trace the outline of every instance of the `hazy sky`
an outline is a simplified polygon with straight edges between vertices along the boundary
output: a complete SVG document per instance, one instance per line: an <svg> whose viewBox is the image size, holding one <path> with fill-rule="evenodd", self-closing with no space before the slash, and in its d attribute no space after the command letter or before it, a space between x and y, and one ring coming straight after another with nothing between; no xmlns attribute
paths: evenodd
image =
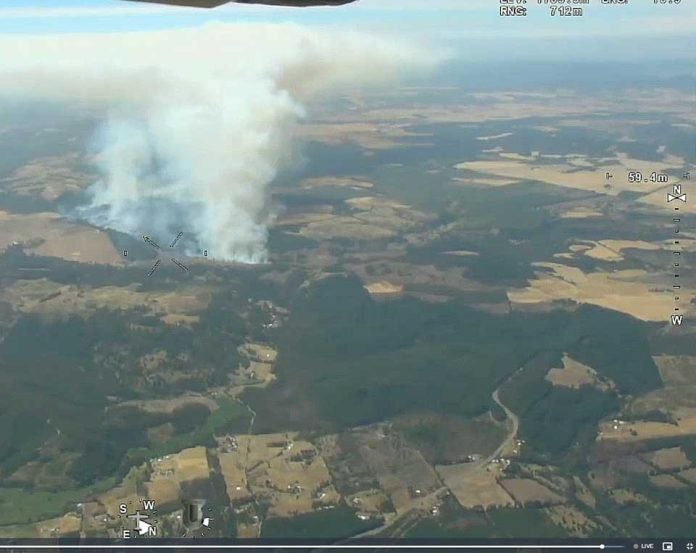
<svg viewBox="0 0 696 553"><path fill-rule="evenodd" d="M537 0L528 0L530 15L525 18L503 18L498 15L499 0L362 0L344 7L301 9L236 5L232 4L212 10L203 10L133 3L116 0L2 0L0 11L0 34L16 33L45 34L50 33L143 30L196 26L209 21L252 21L275 22L288 21L325 27L336 26L398 34L444 43L456 50L458 56L466 60L514 59L555 60L693 60L696 49L696 0L682 0L681 5L654 5L653 0L629 0L629 6L605 6L593 0L582 17L550 17L547 7L537 5Z"/></svg>

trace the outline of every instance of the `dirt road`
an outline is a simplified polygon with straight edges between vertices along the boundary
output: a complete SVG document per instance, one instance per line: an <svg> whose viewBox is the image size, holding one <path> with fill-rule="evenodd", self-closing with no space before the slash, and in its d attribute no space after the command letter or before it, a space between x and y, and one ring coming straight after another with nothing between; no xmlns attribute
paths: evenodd
<svg viewBox="0 0 696 553"><path fill-rule="evenodd" d="M511 445L517 434L519 429L519 417L500 401L499 394L500 386L492 393L492 400L503 409L507 417L512 422L511 427L505 439L493 453L486 459L484 464L488 463L493 459L499 457L502 452L510 445Z"/></svg>

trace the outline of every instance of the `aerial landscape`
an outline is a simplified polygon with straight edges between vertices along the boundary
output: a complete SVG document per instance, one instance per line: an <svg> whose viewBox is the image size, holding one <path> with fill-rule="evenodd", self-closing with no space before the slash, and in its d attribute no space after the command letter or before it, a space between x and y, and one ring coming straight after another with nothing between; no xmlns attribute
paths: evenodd
<svg viewBox="0 0 696 553"><path fill-rule="evenodd" d="M586 60L525 62L461 60L447 52L404 62L386 41L367 45L346 35L335 68L322 58L327 38L293 26L277 55L254 51L265 72L236 68L250 83L227 104L228 86L211 78L199 95L190 85L219 70L219 58L185 67L173 82L164 73L118 89L88 69L74 82L68 65L28 77L23 54L0 71L0 258L0 538L122 537L125 504L129 512L151 499L157 504L158 537L186 536L181 501L203 497L213 522L200 535L230 538L536 538L687 535L696 525L696 276L696 196L691 200L696 144L695 63ZM200 31L195 44L214 44L243 23L214 23ZM259 40L273 23L250 22L239 40ZM141 102L140 94L162 97L158 78L174 91L158 104ZM18 98L45 77L48 97ZM0 56L23 39L10 33L0 39ZM666 201L677 189L687 193L689 202ZM82 48L81 44L56 40L55 49ZM356 70L370 51L372 71ZM115 51L138 47L127 36ZM127 98L123 105L104 98L111 93Z"/></svg>

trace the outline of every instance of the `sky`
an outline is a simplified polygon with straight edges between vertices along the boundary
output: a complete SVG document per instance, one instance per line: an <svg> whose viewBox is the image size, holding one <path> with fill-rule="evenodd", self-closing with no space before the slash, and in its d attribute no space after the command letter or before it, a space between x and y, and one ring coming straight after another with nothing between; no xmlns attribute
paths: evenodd
<svg viewBox="0 0 696 553"><path fill-rule="evenodd" d="M467 61L514 60L566 60L615 61L648 60L693 61L696 48L696 1L682 0L679 5L655 5L653 0L628 0L628 6L601 6L599 0L590 0L582 17L550 17L547 6L538 5L539 0L528 0L529 16L523 18L499 17L499 0L362 0L345 6L302 9L229 4L212 10L205 10L126 2L119 0L3 0L0 7L0 35L141 31L197 26L212 21L292 22L312 26L350 28L387 34L407 35L426 44L436 43L452 48L457 57Z"/></svg>

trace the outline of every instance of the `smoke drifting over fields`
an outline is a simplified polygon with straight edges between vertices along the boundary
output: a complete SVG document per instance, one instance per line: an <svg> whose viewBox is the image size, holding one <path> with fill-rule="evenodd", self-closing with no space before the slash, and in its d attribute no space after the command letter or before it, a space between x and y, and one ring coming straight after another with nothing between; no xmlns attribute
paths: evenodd
<svg viewBox="0 0 696 553"><path fill-rule="evenodd" d="M267 186L290 160L292 128L304 114L306 104L316 92L339 92L342 85L385 83L406 71L428 67L431 60L421 51L395 41L354 33L325 31L293 25L243 24L212 24L193 29L141 33L0 38L0 96L43 99L98 108L105 116L94 143L102 178L89 189L91 202L79 210L82 217L96 224L136 235L148 233L164 238L178 230L187 230L216 259L244 262L263 262L266 258L267 226L271 218L267 203Z"/></svg>

